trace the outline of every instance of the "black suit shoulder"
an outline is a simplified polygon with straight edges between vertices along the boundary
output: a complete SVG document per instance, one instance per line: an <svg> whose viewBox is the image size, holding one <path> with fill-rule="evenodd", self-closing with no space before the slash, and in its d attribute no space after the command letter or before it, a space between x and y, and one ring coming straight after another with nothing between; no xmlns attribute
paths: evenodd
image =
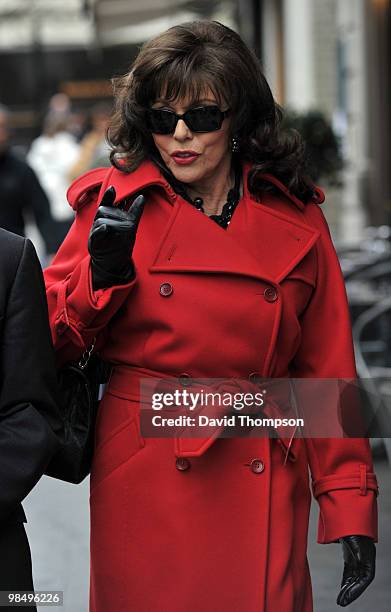
<svg viewBox="0 0 391 612"><path fill-rule="evenodd" d="M7 305L11 290L17 274L26 246L26 239L18 235L0 228L0 322L6 315Z"/></svg>
<svg viewBox="0 0 391 612"><path fill-rule="evenodd" d="M14 278L25 246L26 239L16 234L0 228L0 272L2 285L7 278L10 282Z"/></svg>

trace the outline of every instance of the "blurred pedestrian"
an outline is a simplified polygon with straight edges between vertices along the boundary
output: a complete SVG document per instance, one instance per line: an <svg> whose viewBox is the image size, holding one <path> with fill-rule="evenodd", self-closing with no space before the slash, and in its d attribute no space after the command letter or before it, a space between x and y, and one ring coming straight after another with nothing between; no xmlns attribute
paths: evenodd
<svg viewBox="0 0 391 612"><path fill-rule="evenodd" d="M110 148L106 138L112 111L111 105L107 103L99 103L92 108L91 115L92 129L85 135L80 144L79 156L69 173L69 179L72 180L81 174L93 168L110 166L110 158L109 160Z"/></svg>
<svg viewBox="0 0 391 612"><path fill-rule="evenodd" d="M0 227L19 235L24 236L25 232L26 215L31 213L44 241L47 256L51 256L58 249L53 233L53 222L48 198L35 173L28 164L13 153L10 142L10 111L4 106L0 104Z"/></svg>
<svg viewBox="0 0 391 612"><path fill-rule="evenodd" d="M67 130L68 115L52 112L47 115L44 122L43 133L33 141L27 156L27 160L36 173L49 198L51 213L54 220L54 238L56 242L56 251L61 244L73 221L74 217L66 198L66 194L69 181L68 177L69 171L79 154L79 146L74 137Z"/></svg>
<svg viewBox="0 0 391 612"><path fill-rule="evenodd" d="M0 459L0 590L9 592L33 590L31 556L24 525L26 518L21 503L42 476L49 461L59 447L60 420L57 411L57 385L53 350L48 322L47 306L41 268L33 246L29 240L0 229ZM16 608L2 604L1 610L8 611ZM35 604L23 609L36 610Z"/></svg>
<svg viewBox="0 0 391 612"><path fill-rule="evenodd" d="M68 132L75 138L76 142L80 143L88 131L89 128L88 123L88 118L87 113L81 110L74 110L69 114L67 126Z"/></svg>
<svg viewBox="0 0 391 612"><path fill-rule="evenodd" d="M48 114L54 114L58 116L62 115L65 118L69 116L71 112L71 101L69 97L66 93L61 92L57 92L49 98L48 107Z"/></svg>

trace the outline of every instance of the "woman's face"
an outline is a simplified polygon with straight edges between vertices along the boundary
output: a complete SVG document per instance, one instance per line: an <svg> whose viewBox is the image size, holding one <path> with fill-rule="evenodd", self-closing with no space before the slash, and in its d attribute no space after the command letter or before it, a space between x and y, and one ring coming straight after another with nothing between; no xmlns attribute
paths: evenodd
<svg viewBox="0 0 391 612"><path fill-rule="evenodd" d="M175 131L170 135L152 134L156 146L164 162L178 180L189 184L201 182L205 179L211 179L224 163L230 162L231 150L229 139L229 130L230 116L223 119L222 127L216 131L201 133L192 132L182 119L178 120ZM151 108L168 109L178 114L184 114L189 108L207 105L217 105L223 111L227 110L228 105L220 106L212 92L208 90L201 99L191 101L187 99L182 99L174 103L160 98L153 103ZM189 152L194 153L194 157L188 157L189 163L183 163L183 159L174 155L179 152Z"/></svg>

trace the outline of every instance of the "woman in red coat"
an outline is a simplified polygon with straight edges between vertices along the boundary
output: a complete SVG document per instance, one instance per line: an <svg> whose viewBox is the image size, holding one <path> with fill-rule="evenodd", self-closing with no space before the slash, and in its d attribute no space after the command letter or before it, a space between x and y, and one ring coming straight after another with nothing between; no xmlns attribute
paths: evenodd
<svg viewBox="0 0 391 612"><path fill-rule="evenodd" d="M304 173L302 144L297 134L281 134L281 115L254 55L235 32L216 22L195 22L173 27L143 46L128 75L117 82L117 109L110 132L113 168L93 170L74 182L67 194L77 218L46 276L53 337L60 362L78 358L96 337L101 357L115 365L98 414L95 452L91 474L91 612L163 610L173 612L310 612L313 604L306 552L311 489L320 506L318 543L341 542L346 566L337 603L345 606L361 594L374 577L377 530L376 482L368 439L297 438L289 428L282 437L219 437L212 432L196 437L147 437L140 426L139 380L166 379L180 390L198 377L240 379L255 385L258 377L335 379L356 377L348 308L341 271L321 208L322 194Z"/></svg>

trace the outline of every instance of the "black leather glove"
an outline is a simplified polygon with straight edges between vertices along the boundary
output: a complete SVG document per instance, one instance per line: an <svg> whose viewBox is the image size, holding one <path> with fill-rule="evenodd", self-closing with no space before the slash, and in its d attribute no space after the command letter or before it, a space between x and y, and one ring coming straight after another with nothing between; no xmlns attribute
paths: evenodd
<svg viewBox="0 0 391 612"><path fill-rule="evenodd" d="M105 192L98 208L90 233L88 243L88 250L91 258L92 280L94 290L128 283L134 278L135 274L134 266L131 257L136 237L137 228L143 211L145 197L141 194L136 197L128 211L126 200L114 206L116 194L115 189L112 185Z"/></svg>
<svg viewBox="0 0 391 612"><path fill-rule="evenodd" d="M341 589L337 599L337 604L343 607L347 606L360 596L373 580L375 575L375 568L376 548L373 539L367 536L355 535L339 538L343 548L344 568Z"/></svg>

